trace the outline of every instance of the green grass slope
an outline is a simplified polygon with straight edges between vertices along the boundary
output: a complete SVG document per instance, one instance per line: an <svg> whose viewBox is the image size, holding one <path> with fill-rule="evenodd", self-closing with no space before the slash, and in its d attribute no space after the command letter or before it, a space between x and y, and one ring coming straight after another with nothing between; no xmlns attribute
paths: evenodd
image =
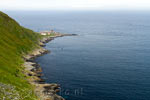
<svg viewBox="0 0 150 100"><path fill-rule="evenodd" d="M23 62L22 55L27 53L37 46L38 39L41 37L36 33L31 30L25 28L21 26L14 20L7 15L2 12L0 12L0 100L2 99L7 100L33 100L36 98L33 92L32 86L27 82L27 78L24 76L23 71Z"/></svg>

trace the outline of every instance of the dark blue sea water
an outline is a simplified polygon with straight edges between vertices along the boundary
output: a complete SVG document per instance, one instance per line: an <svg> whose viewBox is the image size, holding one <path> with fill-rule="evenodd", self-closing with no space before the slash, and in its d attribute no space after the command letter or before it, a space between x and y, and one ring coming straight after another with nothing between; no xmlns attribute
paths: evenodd
<svg viewBox="0 0 150 100"><path fill-rule="evenodd" d="M84 11L76 12L78 11L70 12L39 12L8 12L8 14L17 20L20 24L24 26L32 29L38 31L53 29L60 32L67 33L71 33L78 34L78 36L74 36L57 38L47 44L46 49L51 50L51 53L38 58L35 60L42 66L44 75L46 82L59 83L62 87L60 94L67 100L150 100L150 12L124 12L110 11L104 12L96 11L90 12Z"/></svg>

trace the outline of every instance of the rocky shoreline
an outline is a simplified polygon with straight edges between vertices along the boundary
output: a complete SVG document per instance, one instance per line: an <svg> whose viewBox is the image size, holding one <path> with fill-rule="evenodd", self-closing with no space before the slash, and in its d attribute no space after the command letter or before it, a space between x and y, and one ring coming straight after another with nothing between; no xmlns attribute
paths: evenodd
<svg viewBox="0 0 150 100"><path fill-rule="evenodd" d="M49 84L50 83L45 83L44 79L41 78L42 75L43 77L42 70L42 69L39 64L38 64L33 60L37 57L41 56L50 52L50 51L47 50L43 48L45 45L45 43L47 43L57 37L69 36L73 36L77 34L57 34L53 36L48 36L44 37L41 41L40 39L39 45L40 47L32 51L30 54L26 55L23 57L25 61L24 65L25 69L25 74L27 75L29 83L35 86L35 92L37 96L40 100L65 100L64 98L58 95L57 96L57 91L58 93L60 89L60 85L58 84L53 83Z"/></svg>

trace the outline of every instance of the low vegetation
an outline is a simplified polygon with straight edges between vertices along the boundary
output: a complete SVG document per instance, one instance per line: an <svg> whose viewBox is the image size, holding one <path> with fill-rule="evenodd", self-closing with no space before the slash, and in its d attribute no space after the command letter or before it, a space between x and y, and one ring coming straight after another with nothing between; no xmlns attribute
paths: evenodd
<svg viewBox="0 0 150 100"><path fill-rule="evenodd" d="M38 42L39 38L41 38L39 34L36 33L31 30L25 28L21 26L14 20L7 15L2 12L0 12L0 100L35 100L36 98L35 93L34 95L33 89L34 87L29 84L27 80L27 78L23 73L23 69L24 69L23 65L24 61L22 57L24 55L31 51L33 49L37 47Z"/></svg>

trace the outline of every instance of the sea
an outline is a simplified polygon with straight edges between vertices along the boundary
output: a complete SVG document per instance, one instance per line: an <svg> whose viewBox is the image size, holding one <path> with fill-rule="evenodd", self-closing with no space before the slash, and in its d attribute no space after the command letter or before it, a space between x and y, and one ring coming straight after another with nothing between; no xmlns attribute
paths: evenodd
<svg viewBox="0 0 150 100"><path fill-rule="evenodd" d="M57 32L65 33L70 34L77 34L77 36L69 36L56 38L52 41L48 43L45 48L51 51L50 53L37 58L36 60L42 67L44 75L43 77L47 83L56 83L61 85L60 91L58 94L62 96L67 100L150 100L150 11L3 11L6 13L17 21L23 26L31 29L37 32L48 30L53 30Z"/></svg>

